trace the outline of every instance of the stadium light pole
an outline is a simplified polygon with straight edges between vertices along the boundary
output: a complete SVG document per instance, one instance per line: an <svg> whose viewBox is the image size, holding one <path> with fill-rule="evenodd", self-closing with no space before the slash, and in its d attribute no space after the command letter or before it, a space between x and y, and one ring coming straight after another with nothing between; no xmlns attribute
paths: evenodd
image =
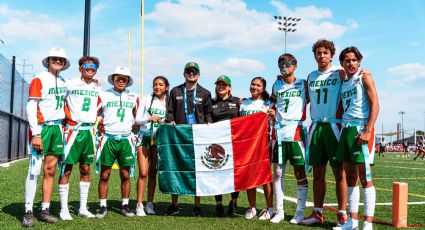
<svg viewBox="0 0 425 230"><path fill-rule="evenodd" d="M399 114L401 114L402 120L401 124L402 128L401 126L402 132L402 139L404 143L404 116L405 112L404 111L400 111Z"/></svg>
<svg viewBox="0 0 425 230"><path fill-rule="evenodd" d="M297 29L296 30L297 22L298 22L302 19L301 18L281 16L274 16L274 19L277 20L278 26L278 30L284 32L284 40L285 54L286 52L287 34L287 33L291 32L295 32Z"/></svg>

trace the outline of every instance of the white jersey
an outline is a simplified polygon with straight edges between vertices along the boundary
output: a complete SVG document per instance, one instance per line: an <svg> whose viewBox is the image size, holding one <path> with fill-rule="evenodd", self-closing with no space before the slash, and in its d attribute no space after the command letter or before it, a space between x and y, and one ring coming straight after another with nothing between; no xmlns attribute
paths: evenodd
<svg viewBox="0 0 425 230"><path fill-rule="evenodd" d="M341 119L341 108L342 110L340 97L341 81L339 74L340 68L334 66L323 72L317 70L310 73L307 80L310 100L311 116L313 122L323 121L324 122L328 121L334 123L336 119Z"/></svg>
<svg viewBox="0 0 425 230"><path fill-rule="evenodd" d="M370 104L362 82L362 76L364 75L359 75L360 70L349 79L347 78L343 81L341 89L341 95L344 111L343 118L343 122L363 122L369 118L370 112Z"/></svg>
<svg viewBox="0 0 425 230"><path fill-rule="evenodd" d="M165 121L166 109L166 100L160 101L155 95L153 101L152 100L152 95L147 95L142 99L141 104L136 117L136 124L140 124L140 135L151 136L153 131L154 134L159 126L159 123L156 122L152 124L152 122L148 122L148 118L152 117L153 116L157 116L163 121Z"/></svg>
<svg viewBox="0 0 425 230"><path fill-rule="evenodd" d="M114 135L130 135L139 104L139 99L138 95L127 90L121 93L114 91L112 88L100 93L100 106L103 112L103 132L107 134Z"/></svg>
<svg viewBox="0 0 425 230"><path fill-rule="evenodd" d="M38 102L37 111L27 111L33 113L37 113L37 117L38 125L48 121L61 120L65 119L64 106L64 101L66 93L66 89L65 80L60 76L56 77L47 71L43 71L43 72L36 76L31 82L29 92L29 99L35 99L39 100Z"/></svg>
<svg viewBox="0 0 425 230"><path fill-rule="evenodd" d="M292 84L285 83L283 79L279 79L274 82L273 88L273 92L276 97L276 120L278 127L277 131L279 136L279 140L284 141L291 141L300 140L301 130L303 126L299 127L306 118L306 107L307 101L305 83L306 85L306 80L302 79L296 79Z"/></svg>
<svg viewBox="0 0 425 230"><path fill-rule="evenodd" d="M267 101L267 102L261 99L255 100L249 99L245 99L247 100L243 100L241 105L240 106L240 115L243 116L244 116L257 113L260 112L265 112L265 114L268 110L269 109L273 107L273 103L271 101Z"/></svg>
<svg viewBox="0 0 425 230"><path fill-rule="evenodd" d="M98 106L100 102L99 94L101 90L100 86L96 83L92 82L88 84L84 82L81 78L77 78L70 80L66 83L68 91L66 97L65 112L67 119L67 124L72 126L83 123L90 123L94 124L96 121L98 109Z"/></svg>

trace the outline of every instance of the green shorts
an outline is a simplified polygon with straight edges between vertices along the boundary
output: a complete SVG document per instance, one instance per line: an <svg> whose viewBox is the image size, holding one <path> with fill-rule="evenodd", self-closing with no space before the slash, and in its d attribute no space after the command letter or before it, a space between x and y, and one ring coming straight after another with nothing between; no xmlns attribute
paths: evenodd
<svg viewBox="0 0 425 230"><path fill-rule="evenodd" d="M303 141L295 142L286 142L282 141L282 151L280 154L282 154L282 161L285 165L288 159L289 160L291 165L296 166L304 166L305 164L305 146ZM273 150L273 158L272 162L274 163L278 163L279 154L278 152L278 144L276 143Z"/></svg>
<svg viewBox="0 0 425 230"><path fill-rule="evenodd" d="M89 164L93 163L93 160L95 155L95 151L94 136L91 130L70 130L67 139L67 144L65 150L65 154L66 158L65 160L65 164L75 164L79 162L81 164Z"/></svg>
<svg viewBox="0 0 425 230"><path fill-rule="evenodd" d="M62 155L64 152L63 138L63 134L62 125L52 125L50 126L46 125L42 127L41 136L41 138L44 150L42 153L44 155Z"/></svg>
<svg viewBox="0 0 425 230"><path fill-rule="evenodd" d="M135 164L134 148L129 138L124 138L120 140L114 140L110 138L103 136L102 138L100 150L100 164L107 166L112 166L116 160L120 166L127 167L131 166Z"/></svg>
<svg viewBox="0 0 425 230"><path fill-rule="evenodd" d="M342 131L340 139L337 150L336 158L337 160L349 163L365 163L365 157L367 153L369 165L374 163L374 136L375 138L374 132L372 132L369 141L367 151L369 152L363 152L361 145L357 143L356 136L363 131L364 126L352 126L348 127L344 127Z"/></svg>
<svg viewBox="0 0 425 230"><path fill-rule="evenodd" d="M310 144L309 149L309 164L312 166L325 166L329 160L329 162L331 167L336 168L342 167L342 162L335 159L338 143L338 138L340 134L340 130L335 123L324 123L320 122L312 124L311 129L309 133Z"/></svg>

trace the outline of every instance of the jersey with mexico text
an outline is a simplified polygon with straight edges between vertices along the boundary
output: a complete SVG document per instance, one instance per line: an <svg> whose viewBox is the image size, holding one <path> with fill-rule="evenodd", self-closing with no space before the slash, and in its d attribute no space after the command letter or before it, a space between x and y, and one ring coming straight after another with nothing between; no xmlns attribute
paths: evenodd
<svg viewBox="0 0 425 230"><path fill-rule="evenodd" d="M31 81L29 92L29 99L35 99L39 100L37 108L37 117L38 125L48 121L61 120L65 119L64 106L64 100L66 92L66 88L65 81L61 76L56 77L47 71L43 71Z"/></svg>
<svg viewBox="0 0 425 230"><path fill-rule="evenodd" d="M65 107L65 112L67 119L66 121L68 125L73 126L84 123L88 123L92 124L96 123L97 113L99 109L98 106L100 103L99 92L100 94L101 89L99 85L93 82L88 84L79 78L74 79L70 80L66 83L68 91L67 93Z"/></svg>
<svg viewBox="0 0 425 230"><path fill-rule="evenodd" d="M136 117L136 123L140 124L140 134L143 136L149 136L153 134L151 132L155 133L158 127L159 127L159 123L156 122L152 124L152 122L148 122L148 117L156 116L160 118L164 123L166 112L166 101L165 96L163 101L160 101L155 95L152 102L152 95L147 95L142 99L141 104Z"/></svg>
<svg viewBox="0 0 425 230"><path fill-rule="evenodd" d="M307 100L305 84L306 84L306 80L302 79L296 79L293 83L289 84L282 79L275 80L273 87L273 92L276 97L276 118L278 125L279 140L284 141L300 141L301 139L300 135L302 135L302 123L306 118L306 108Z"/></svg>
<svg viewBox="0 0 425 230"><path fill-rule="evenodd" d="M240 115L243 116L244 116L257 113L260 112L265 112L265 114L268 110L269 109L273 107L273 103L270 101L265 101L261 99L254 100L250 99L245 99L247 100L243 100L241 105L240 106Z"/></svg>
<svg viewBox="0 0 425 230"><path fill-rule="evenodd" d="M333 122L337 119L341 119L341 102L340 97L341 81L339 73L340 69L341 68L333 66L324 72L321 72L317 70L310 73L307 80L308 84L309 96L310 100L311 116L313 123L318 121L335 123L337 122Z"/></svg>
<svg viewBox="0 0 425 230"><path fill-rule="evenodd" d="M362 82L362 76L364 75L359 75L360 70L349 79L347 77L342 83L341 92L341 96L344 110L343 119L343 123L350 122L366 122L369 117L370 113L370 104ZM367 123L361 124L363 125Z"/></svg>
<svg viewBox="0 0 425 230"><path fill-rule="evenodd" d="M138 109L139 105L139 99L138 95L127 90L121 93L116 91L112 88L100 93L100 106L103 112L103 122L102 131L110 135L124 135L126 136L131 134L132 127L134 123L134 119Z"/></svg>

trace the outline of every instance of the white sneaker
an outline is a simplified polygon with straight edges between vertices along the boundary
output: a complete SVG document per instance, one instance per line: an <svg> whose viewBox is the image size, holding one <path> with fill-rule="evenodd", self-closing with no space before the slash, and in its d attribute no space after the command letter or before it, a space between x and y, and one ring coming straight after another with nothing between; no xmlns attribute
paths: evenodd
<svg viewBox="0 0 425 230"><path fill-rule="evenodd" d="M251 208L247 209L247 210L245 214L245 219L252 219L256 216L257 212L256 214L256 209L254 208Z"/></svg>
<svg viewBox="0 0 425 230"><path fill-rule="evenodd" d="M60 213L60 219L68 221L69 220L73 220L72 216L70 215L69 210L61 210Z"/></svg>
<svg viewBox="0 0 425 230"><path fill-rule="evenodd" d="M147 202L146 207L146 214L151 215L155 215L156 213L154 209L154 205L153 202Z"/></svg>
<svg viewBox="0 0 425 230"><path fill-rule="evenodd" d="M85 218L93 218L96 216L94 215L86 208L87 209L80 209L78 213L78 216Z"/></svg>
<svg viewBox="0 0 425 230"><path fill-rule="evenodd" d="M373 230L373 224L367 221L364 221L363 226L363 230Z"/></svg>
<svg viewBox="0 0 425 230"><path fill-rule="evenodd" d="M290 221L291 224L298 224L304 220L304 212L296 212L294 216Z"/></svg>
<svg viewBox="0 0 425 230"><path fill-rule="evenodd" d="M271 208L266 209L262 210L260 214L259 215L259 220L269 220L273 214L273 209Z"/></svg>
<svg viewBox="0 0 425 230"><path fill-rule="evenodd" d="M278 223L282 221L283 219L284 221L284 211L282 210L278 210L270 220L270 222L274 223Z"/></svg>
<svg viewBox="0 0 425 230"><path fill-rule="evenodd" d="M146 216L146 214L144 210L143 204L139 203L138 202L136 209L136 216L142 217Z"/></svg>

